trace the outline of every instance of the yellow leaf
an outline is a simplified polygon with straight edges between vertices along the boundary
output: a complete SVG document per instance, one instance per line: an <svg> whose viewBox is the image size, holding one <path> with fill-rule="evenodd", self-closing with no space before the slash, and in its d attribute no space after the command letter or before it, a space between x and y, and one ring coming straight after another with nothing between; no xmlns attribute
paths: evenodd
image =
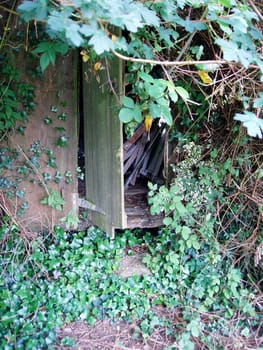
<svg viewBox="0 0 263 350"><path fill-rule="evenodd" d="M117 36L116 35L112 35L111 38L114 43L117 39Z"/></svg>
<svg viewBox="0 0 263 350"><path fill-rule="evenodd" d="M95 72L96 72L102 68L102 65L100 61L97 61L94 65L93 67L94 71Z"/></svg>
<svg viewBox="0 0 263 350"><path fill-rule="evenodd" d="M204 84L211 84L213 82L212 78L207 74L209 73L199 70L198 69L198 74Z"/></svg>
<svg viewBox="0 0 263 350"><path fill-rule="evenodd" d="M83 49L80 53L82 55L82 59L84 63L88 61L90 57L89 56L87 51Z"/></svg>
<svg viewBox="0 0 263 350"><path fill-rule="evenodd" d="M153 120L152 116L148 113L145 115L144 122L145 130L148 134L148 140L150 140L150 131L152 124Z"/></svg>

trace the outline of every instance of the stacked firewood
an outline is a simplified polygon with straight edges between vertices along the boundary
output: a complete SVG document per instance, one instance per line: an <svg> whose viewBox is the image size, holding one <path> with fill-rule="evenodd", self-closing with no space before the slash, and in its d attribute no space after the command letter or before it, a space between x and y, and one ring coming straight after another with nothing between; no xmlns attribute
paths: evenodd
<svg viewBox="0 0 263 350"><path fill-rule="evenodd" d="M164 152L164 148L166 137L166 124L159 124L157 120L153 122L153 123L148 135L145 130L144 123L141 123L134 132L133 136L124 143L124 166L125 186L126 188L131 185L135 185L137 181L145 178L155 183L162 184L164 181L162 172L163 168Z"/></svg>

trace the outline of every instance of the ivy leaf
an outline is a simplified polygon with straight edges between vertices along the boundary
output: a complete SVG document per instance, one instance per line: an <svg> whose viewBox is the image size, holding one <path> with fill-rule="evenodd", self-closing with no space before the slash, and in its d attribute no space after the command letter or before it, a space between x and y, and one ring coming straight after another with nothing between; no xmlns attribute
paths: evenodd
<svg viewBox="0 0 263 350"><path fill-rule="evenodd" d="M237 113L234 118L235 120L240 121L241 121L244 127L247 128L247 132L249 136L263 138L263 119L258 118L254 113L247 111L245 111L244 114L241 114Z"/></svg>
<svg viewBox="0 0 263 350"><path fill-rule="evenodd" d="M66 217L61 218L60 221L64 223L65 223L67 229L69 229L71 227L75 229L77 229L79 221L78 215L74 212L71 210Z"/></svg>
<svg viewBox="0 0 263 350"><path fill-rule="evenodd" d="M50 189L50 192L48 196L44 198L39 202L42 204L46 204L51 207L55 209L61 211L63 208L63 204L64 206L65 202L59 193L55 191L52 189Z"/></svg>
<svg viewBox="0 0 263 350"><path fill-rule="evenodd" d="M169 226L173 223L173 219L171 217L167 217L163 219L163 224L167 226Z"/></svg>
<svg viewBox="0 0 263 350"><path fill-rule="evenodd" d="M186 240L190 237L191 231L191 229L187 226L183 226L182 229L181 234L183 239Z"/></svg>

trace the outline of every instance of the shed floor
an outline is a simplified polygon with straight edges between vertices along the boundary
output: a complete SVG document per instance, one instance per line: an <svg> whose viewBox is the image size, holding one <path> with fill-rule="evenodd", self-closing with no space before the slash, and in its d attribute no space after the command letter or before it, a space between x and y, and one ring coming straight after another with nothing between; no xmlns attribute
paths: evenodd
<svg viewBox="0 0 263 350"><path fill-rule="evenodd" d="M127 228L131 229L138 228L153 228L158 227L163 225L163 215L151 215L149 207L147 201L147 196L148 190L146 185L141 184L137 184L134 186L129 186L125 191L125 212L127 216ZM85 180L79 180L79 194L80 198L85 198ZM84 220L89 227L91 223Z"/></svg>
<svg viewBox="0 0 263 350"><path fill-rule="evenodd" d="M147 196L148 190L145 186L138 184L134 186L129 186L125 191L125 210L127 217L127 228L149 228L158 227L163 225L163 215L151 215L149 207L147 201Z"/></svg>

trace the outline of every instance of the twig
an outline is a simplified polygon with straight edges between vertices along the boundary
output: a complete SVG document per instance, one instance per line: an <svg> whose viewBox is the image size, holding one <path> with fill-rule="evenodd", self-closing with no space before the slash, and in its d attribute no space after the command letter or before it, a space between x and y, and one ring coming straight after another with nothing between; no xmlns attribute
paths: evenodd
<svg viewBox="0 0 263 350"><path fill-rule="evenodd" d="M260 11L257 7L252 0L248 0L248 2L253 9L256 13L260 20L263 21L263 16Z"/></svg>
<svg viewBox="0 0 263 350"><path fill-rule="evenodd" d="M17 148L20 154L22 154L22 155L30 165L31 166L38 177L46 192L49 197L50 193L47 186L46 185L41 176L39 173L39 171L35 166L30 160L23 150L22 147L17 144L16 143L16 148Z"/></svg>
<svg viewBox="0 0 263 350"><path fill-rule="evenodd" d="M109 84L112 92L116 98L116 100L117 100L119 104L121 104L119 96L118 96L114 87L112 83L111 76L110 78L109 65L108 60L105 56L106 69L108 81Z"/></svg>
<svg viewBox="0 0 263 350"><path fill-rule="evenodd" d="M235 62L223 60L206 60L200 61L202 60L196 61L196 60L176 61L170 61L168 60L162 61L147 59L131 57L123 55L112 49L112 53L119 58L126 61L142 63L149 64L165 66L184 66L188 65L207 64L232 64Z"/></svg>

